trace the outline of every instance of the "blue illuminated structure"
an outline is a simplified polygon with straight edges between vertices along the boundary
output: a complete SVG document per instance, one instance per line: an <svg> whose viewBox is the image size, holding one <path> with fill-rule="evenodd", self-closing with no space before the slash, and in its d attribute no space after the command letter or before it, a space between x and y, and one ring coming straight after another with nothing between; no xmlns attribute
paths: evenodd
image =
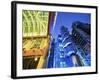
<svg viewBox="0 0 100 80"><path fill-rule="evenodd" d="M81 66L82 66L82 64L79 57L77 53L77 51L75 47L76 47L73 42L70 34L69 33L68 29L66 27L62 26L61 29L60 33L62 34L59 34L57 39L55 52L54 55L55 53L54 58L54 67L58 68L58 67L62 68L61 67L63 68L66 67ZM74 61L75 60L77 61Z"/></svg>
<svg viewBox="0 0 100 80"><path fill-rule="evenodd" d="M81 56L83 57L84 61L85 64L90 65L91 65L91 56L90 52L91 44L91 30L90 32L91 28L90 26L92 25L86 23L82 23L82 22L77 21L73 23L72 26L73 29L72 32L73 39L75 43L78 48L78 50L81 50Z"/></svg>
<svg viewBox="0 0 100 80"><path fill-rule="evenodd" d="M54 57L55 43L55 39L51 39L51 40L49 51L48 56L47 60L48 58L47 62L47 66L45 67L50 68L52 68L53 67Z"/></svg>
<svg viewBox="0 0 100 80"><path fill-rule="evenodd" d="M91 59L90 61L90 56L89 54L87 55L84 54L88 54L82 49L82 45L80 45L81 41L78 40L78 43L77 41L78 37L76 37L75 31L73 26L72 34L69 34L69 32L67 28L63 26L62 26L60 30L60 33L57 38L56 43L54 38L51 42L51 44L50 51L48 59L48 66L46 67L51 68L61 68L72 67L77 66L75 67L80 66L89 66L90 64ZM80 32L80 37L82 37L85 35L83 34L82 36ZM87 39L86 40L87 42Z"/></svg>
<svg viewBox="0 0 100 80"><path fill-rule="evenodd" d="M91 64L90 45L91 43L90 35L91 36L90 26L92 25L85 23L85 21L89 23L91 22L89 22L90 18L90 15L88 14L70 13L66 13L58 12L57 18L56 20L56 24L54 29L51 33L52 38L50 44L49 53L47 63L47 68L62 68L71 67L86 66L90 66ZM66 19L70 21L67 21L68 23L69 24L66 23ZM73 21L75 20L79 19L78 20L80 21ZM65 26L66 24L67 24L67 26ZM64 26L61 25L63 25L64 23ZM74 17L76 18L73 18Z"/></svg>

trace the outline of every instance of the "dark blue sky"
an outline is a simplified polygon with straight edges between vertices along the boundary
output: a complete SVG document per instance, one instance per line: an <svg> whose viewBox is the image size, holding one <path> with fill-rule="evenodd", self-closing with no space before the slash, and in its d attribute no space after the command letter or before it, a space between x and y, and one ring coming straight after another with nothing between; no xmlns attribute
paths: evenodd
<svg viewBox="0 0 100 80"><path fill-rule="evenodd" d="M71 32L72 28L72 23L75 21L79 21L85 23L92 23L90 22L91 18L91 15L86 13L76 13L62 12L58 12L56 22L55 27L53 31L50 33L52 34L54 38L58 38L57 37L60 31L61 26L63 26L67 27L70 32Z"/></svg>

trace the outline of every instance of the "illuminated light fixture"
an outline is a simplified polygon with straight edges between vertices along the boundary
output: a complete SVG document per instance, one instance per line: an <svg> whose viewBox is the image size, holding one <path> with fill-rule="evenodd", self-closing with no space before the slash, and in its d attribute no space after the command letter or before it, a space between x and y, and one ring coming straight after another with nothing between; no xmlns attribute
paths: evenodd
<svg viewBox="0 0 100 80"><path fill-rule="evenodd" d="M64 48L71 44L73 42L68 42L64 45L63 49Z"/></svg>
<svg viewBox="0 0 100 80"><path fill-rule="evenodd" d="M38 59L36 56L34 60L37 61Z"/></svg>

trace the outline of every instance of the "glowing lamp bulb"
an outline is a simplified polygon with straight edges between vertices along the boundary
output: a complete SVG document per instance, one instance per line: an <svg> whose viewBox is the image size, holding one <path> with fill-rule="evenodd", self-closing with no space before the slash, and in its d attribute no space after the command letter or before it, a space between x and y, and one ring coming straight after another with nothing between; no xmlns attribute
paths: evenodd
<svg viewBox="0 0 100 80"><path fill-rule="evenodd" d="M39 59L36 57L35 60L36 61Z"/></svg>

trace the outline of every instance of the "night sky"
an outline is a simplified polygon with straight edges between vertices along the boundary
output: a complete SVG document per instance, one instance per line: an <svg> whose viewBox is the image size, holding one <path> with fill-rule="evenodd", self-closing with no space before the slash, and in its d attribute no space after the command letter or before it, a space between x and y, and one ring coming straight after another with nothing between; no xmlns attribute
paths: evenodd
<svg viewBox="0 0 100 80"><path fill-rule="evenodd" d="M61 25L62 26L63 26L67 27L71 34L72 27L72 23L75 21L79 21L85 23L91 23L91 15L86 13L77 13L63 12L57 12L57 17L55 26L53 31L51 31L52 36L55 38L57 38L57 37L60 32Z"/></svg>

